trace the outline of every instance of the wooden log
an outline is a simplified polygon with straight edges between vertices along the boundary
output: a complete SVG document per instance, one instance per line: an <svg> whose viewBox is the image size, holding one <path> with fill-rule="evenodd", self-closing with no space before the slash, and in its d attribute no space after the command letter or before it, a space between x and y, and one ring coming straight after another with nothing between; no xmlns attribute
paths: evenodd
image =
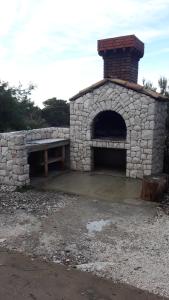
<svg viewBox="0 0 169 300"><path fill-rule="evenodd" d="M159 201L162 195L168 188L168 175L164 174L160 174L162 175L152 176L144 176L142 180L141 198L144 200L151 201Z"/></svg>

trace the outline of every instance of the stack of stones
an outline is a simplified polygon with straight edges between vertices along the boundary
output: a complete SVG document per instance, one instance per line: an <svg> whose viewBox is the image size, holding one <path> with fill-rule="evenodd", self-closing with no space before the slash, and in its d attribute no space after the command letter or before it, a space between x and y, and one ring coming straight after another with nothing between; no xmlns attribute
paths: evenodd
<svg viewBox="0 0 169 300"><path fill-rule="evenodd" d="M26 138L24 134L11 133L0 134L0 183L3 184L17 186L21 186L29 184L29 166L27 162L26 140Z"/></svg>

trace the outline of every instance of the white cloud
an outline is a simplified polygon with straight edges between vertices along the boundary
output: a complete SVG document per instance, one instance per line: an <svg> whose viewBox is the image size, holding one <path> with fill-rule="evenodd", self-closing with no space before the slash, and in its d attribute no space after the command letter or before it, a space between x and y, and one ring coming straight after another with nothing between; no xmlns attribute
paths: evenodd
<svg viewBox="0 0 169 300"><path fill-rule="evenodd" d="M17 11L17 7L15 1L11 1L9 0L3 1L1 0L0 3L1 7L0 12L0 36L2 37L7 34L8 34L12 27L14 22L16 19Z"/></svg>
<svg viewBox="0 0 169 300"><path fill-rule="evenodd" d="M167 13L169 16L169 0L122 0L118 2L114 0L106 0L100 4L97 0L88 0L84 1L74 0L36 0L22 0L4 1L0 0L1 7L0 18L0 52L1 78L9 81L13 83L20 81L24 83L31 81L37 83L38 87L34 94L34 98L39 103L47 98L55 96L62 98L69 98L80 89L84 88L88 85L102 78L102 59L97 56L96 43L97 39L128 34L136 34L139 38L148 43L154 42L160 38L166 38L166 44L169 37L169 32L167 20ZM153 76L154 70L152 75L145 67L145 76ZM167 53L163 48L156 51ZM165 49L168 49L169 45L167 43ZM160 73L157 67L156 74Z"/></svg>
<svg viewBox="0 0 169 300"><path fill-rule="evenodd" d="M77 0L67 1L69 0L57 1L41 1L36 2L35 0L36 5L31 1L29 1L30 7L32 7L32 12L30 17L19 29L14 38L14 51L18 54L30 55L38 51L44 47L51 49L52 46L57 51L62 51L76 44L80 45L80 43L90 38L94 35L101 39L111 32L113 35L125 33L131 33L131 29L133 30L147 40L148 39L164 34L167 29L163 30L149 27L148 25L144 26L144 21L148 19L148 24L152 19L155 23L155 18L158 18L161 10L165 13L165 9L169 3L168 1L150 1L124 0L120 2L109 0L104 1L104 3L98 5L98 1L95 0L91 1L87 0L83 2ZM26 19L25 10L20 9L20 18L23 19L23 15ZM26 1L27 5L28 7L28 1Z"/></svg>

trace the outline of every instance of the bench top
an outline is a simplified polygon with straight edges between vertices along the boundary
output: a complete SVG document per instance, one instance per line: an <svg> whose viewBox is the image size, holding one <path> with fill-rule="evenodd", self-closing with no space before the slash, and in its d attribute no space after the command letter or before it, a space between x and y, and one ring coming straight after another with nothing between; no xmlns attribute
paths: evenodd
<svg viewBox="0 0 169 300"><path fill-rule="evenodd" d="M27 142L26 146L28 153L37 151L46 150L52 148L59 147L67 145L69 145L70 142L69 139L57 138L53 139L46 139L34 140Z"/></svg>

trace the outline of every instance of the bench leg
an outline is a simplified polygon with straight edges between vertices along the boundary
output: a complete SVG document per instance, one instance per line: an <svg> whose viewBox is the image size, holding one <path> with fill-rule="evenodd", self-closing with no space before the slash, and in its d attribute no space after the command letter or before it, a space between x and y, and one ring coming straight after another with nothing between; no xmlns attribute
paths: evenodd
<svg viewBox="0 0 169 300"><path fill-rule="evenodd" d="M64 169L65 159L65 146L62 146L62 169Z"/></svg>
<svg viewBox="0 0 169 300"><path fill-rule="evenodd" d="M45 175L47 178L48 174L48 150L44 150L44 163Z"/></svg>

